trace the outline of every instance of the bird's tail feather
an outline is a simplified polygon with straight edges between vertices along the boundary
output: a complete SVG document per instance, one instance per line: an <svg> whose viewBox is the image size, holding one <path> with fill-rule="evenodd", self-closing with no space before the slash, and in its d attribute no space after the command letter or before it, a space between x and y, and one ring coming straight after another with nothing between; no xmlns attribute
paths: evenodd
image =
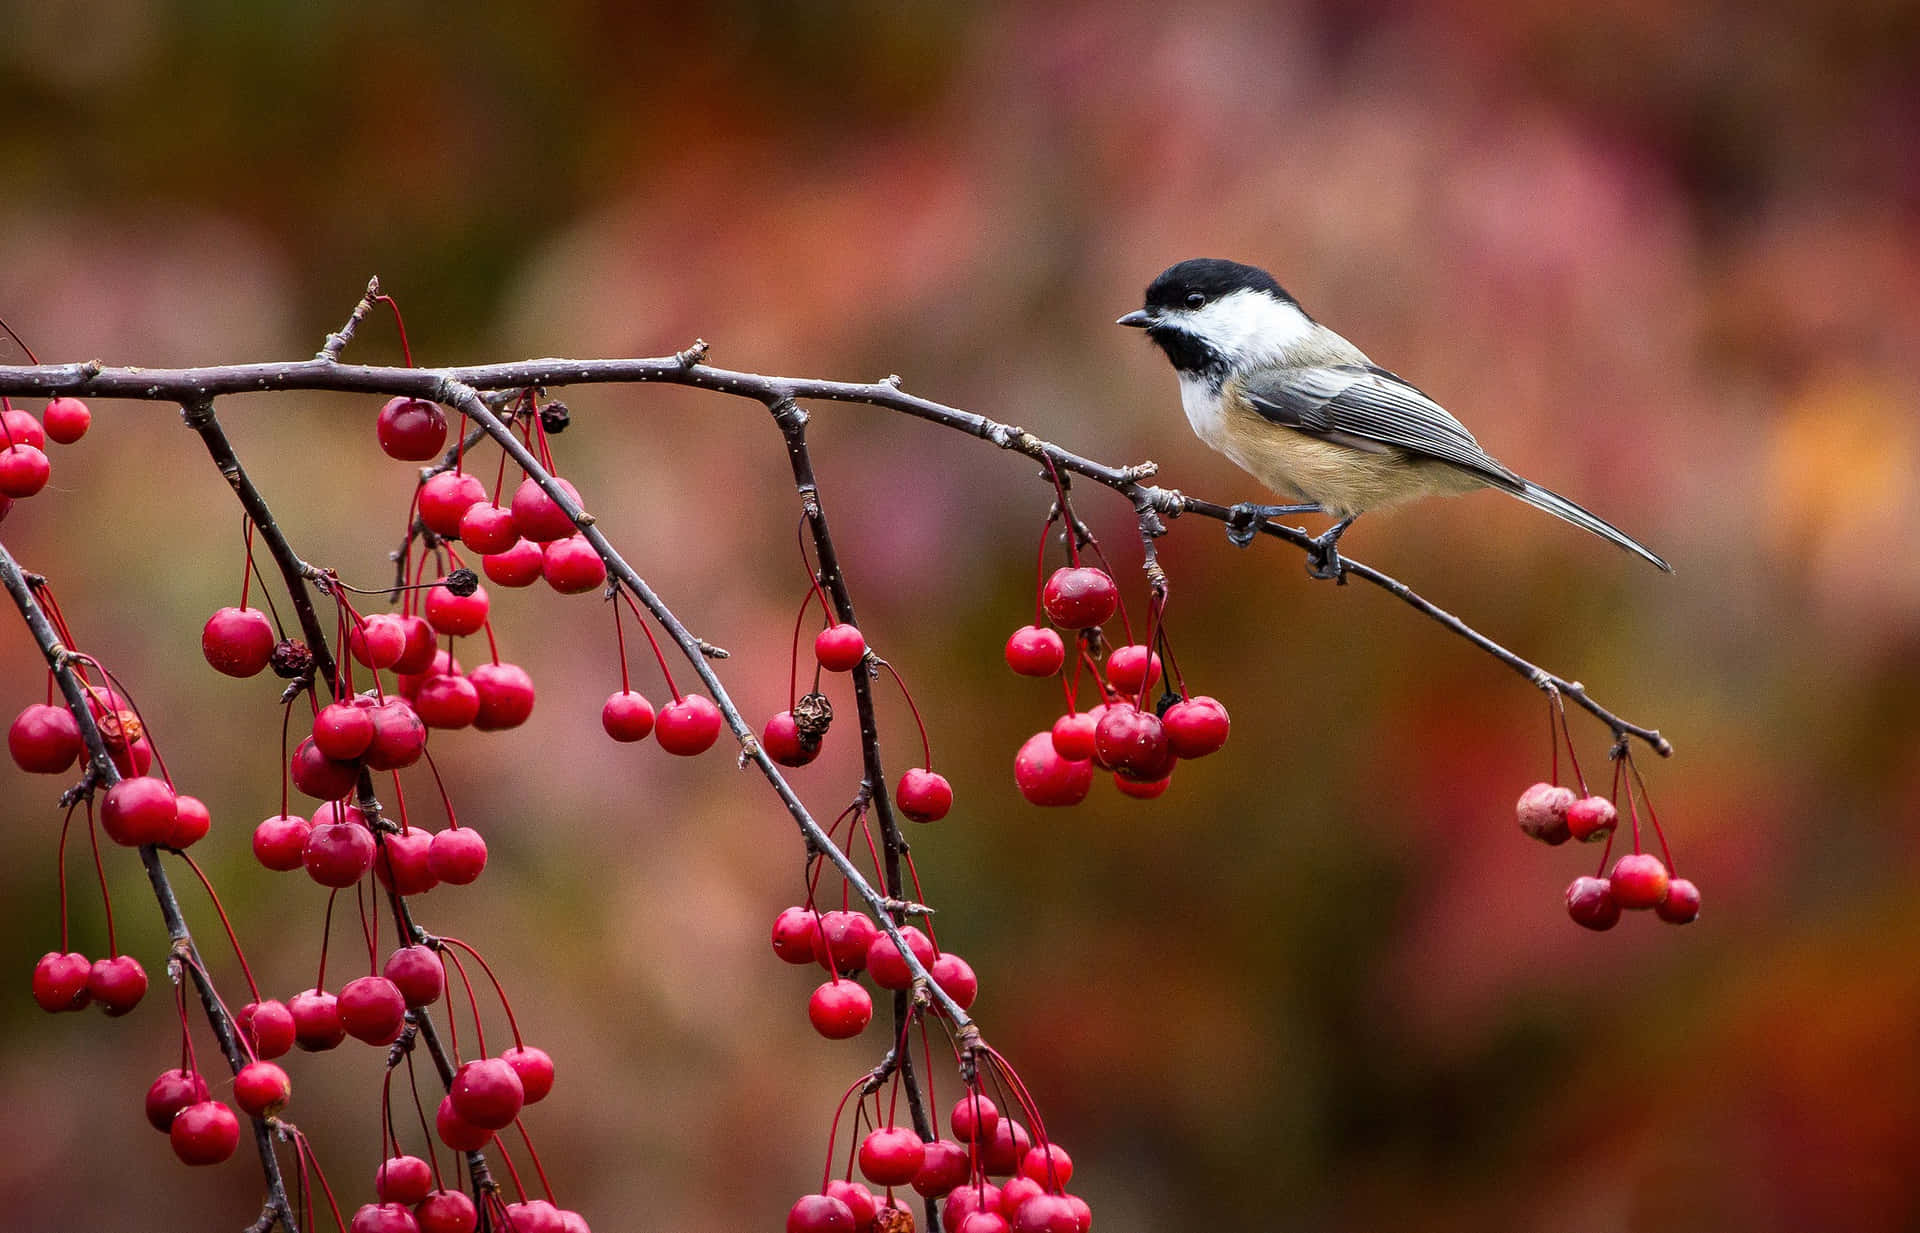
<svg viewBox="0 0 1920 1233"><path fill-rule="evenodd" d="M1497 485L1527 503L1605 539L1643 558L1667 573L1673 573L1672 567L1662 558L1617 528L1574 502L1532 482L1516 477L1516 485Z"/></svg>

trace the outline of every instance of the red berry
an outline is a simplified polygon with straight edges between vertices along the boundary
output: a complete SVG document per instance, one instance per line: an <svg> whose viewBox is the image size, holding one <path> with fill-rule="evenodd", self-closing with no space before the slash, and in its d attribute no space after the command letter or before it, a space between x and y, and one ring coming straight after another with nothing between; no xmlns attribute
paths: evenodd
<svg viewBox="0 0 1920 1233"><path fill-rule="evenodd" d="M412 615L398 618L405 638L401 655L391 666L397 675L427 673L432 666L438 649L437 634L423 616Z"/></svg>
<svg viewBox="0 0 1920 1233"><path fill-rule="evenodd" d="M361 756L374 741L374 720L368 709L337 702L322 707L316 716L312 728L313 745L328 759L347 763Z"/></svg>
<svg viewBox="0 0 1920 1233"><path fill-rule="evenodd" d="M894 941L888 935L876 931L869 944L863 961L877 985L883 988L897 990L909 988L912 982L912 974ZM907 925L900 928L901 935L907 942L910 950L923 967L930 967L935 961L934 946L924 933L915 926Z"/></svg>
<svg viewBox="0 0 1920 1233"><path fill-rule="evenodd" d="M1564 843L1570 836L1568 813L1576 798L1572 789L1540 781L1523 792L1516 805L1516 815L1520 828L1528 836L1554 846Z"/></svg>
<svg viewBox="0 0 1920 1233"><path fill-rule="evenodd" d="M483 555L483 569L489 579L500 585L510 587L525 587L542 577L544 566L544 555L538 543L527 539L518 539L509 547L500 552Z"/></svg>
<svg viewBox="0 0 1920 1233"><path fill-rule="evenodd" d="M442 883L465 885L474 881L484 869L487 859L487 846L482 836L470 827L455 826L434 834L429 849L429 868Z"/></svg>
<svg viewBox="0 0 1920 1233"><path fill-rule="evenodd" d="M96 960L90 967L86 988L91 999L102 1007L109 1017L118 1017L127 1014L139 1004L148 989L148 977L142 965L129 954Z"/></svg>
<svg viewBox="0 0 1920 1233"><path fill-rule="evenodd" d="M533 682L525 670L511 663L491 663L478 666L468 676L479 696L479 708L473 724L478 730L489 731L518 727L528 719L534 706L535 694Z"/></svg>
<svg viewBox="0 0 1920 1233"><path fill-rule="evenodd" d="M1099 718L1106 708L1100 707L1093 712L1078 712L1062 716L1054 722L1050 734L1054 751L1063 758L1075 761L1091 760L1095 752L1094 733Z"/></svg>
<svg viewBox="0 0 1920 1233"><path fill-rule="evenodd" d="M802 739L797 723L791 711L783 710L770 717L763 729L761 742L769 757L779 765L795 768L807 765L816 759L822 747L820 740L807 741Z"/></svg>
<svg viewBox="0 0 1920 1233"><path fill-rule="evenodd" d="M1046 677L1059 671L1065 660L1064 641L1055 630L1028 624L1017 630L1008 638L1004 653L1007 664L1015 672L1023 676Z"/></svg>
<svg viewBox="0 0 1920 1233"><path fill-rule="evenodd" d="M566 1233L565 1223L558 1209L548 1201L536 1199L507 1204L504 1209L505 1216L504 1227L514 1233Z"/></svg>
<svg viewBox="0 0 1920 1233"><path fill-rule="evenodd" d="M349 1233L419 1233L419 1225L409 1207L399 1203L364 1204L357 1209L350 1223ZM525 1226L510 1226L518 1230Z"/></svg>
<svg viewBox="0 0 1920 1233"><path fill-rule="evenodd" d="M817 987L810 997L808 1010L810 1021L821 1035L830 1039L846 1039L858 1035L870 1022L873 1012L871 997L863 987L851 980L834 979Z"/></svg>
<svg viewBox="0 0 1920 1233"><path fill-rule="evenodd" d="M108 745L111 759L117 771L123 778L143 776L150 770L153 762L152 746L146 739L142 738L118 748L109 740Z"/></svg>
<svg viewBox="0 0 1920 1233"><path fill-rule="evenodd" d="M1092 1223L1092 1213L1090 1207L1085 1200L1075 1195L1068 1194L1061 1196L1067 1204L1072 1213L1075 1223L1075 1233L1089 1233Z"/></svg>
<svg viewBox="0 0 1920 1233"><path fill-rule="evenodd" d="M397 1039L401 1032L407 1007L403 996L395 983L381 976L365 976L349 982L341 988L337 1003L342 1025L348 1034L370 1045L383 1046Z"/></svg>
<svg viewBox="0 0 1920 1233"><path fill-rule="evenodd" d="M289 774L294 786L305 795L324 801L336 800L354 789L358 781L358 770L354 764L328 758L308 736L298 744L290 761Z"/></svg>
<svg viewBox="0 0 1920 1233"><path fill-rule="evenodd" d="M1126 703L1116 703L1108 706L1096 725L1095 734L1096 760L1129 777L1144 782L1153 782L1165 778L1172 768L1175 757L1165 733L1164 725L1157 716Z"/></svg>
<svg viewBox="0 0 1920 1233"><path fill-rule="evenodd" d="M828 671L850 672L860 664L866 653L866 643L860 630L852 624L836 623L816 634L814 646L817 662Z"/></svg>
<svg viewBox="0 0 1920 1233"><path fill-rule="evenodd" d="M237 1146L239 1134L238 1119L223 1102L204 1100L184 1107L173 1119L169 1128L169 1135L175 1155L188 1165L196 1166L218 1164L229 1158Z"/></svg>
<svg viewBox="0 0 1920 1233"><path fill-rule="evenodd" d="M431 890L438 882L431 869L430 860L431 833L423 827L414 826L402 831L386 835L376 840L376 854L373 871L382 885L400 895L418 895Z"/></svg>
<svg viewBox="0 0 1920 1233"><path fill-rule="evenodd" d="M874 1183L886 1187L909 1184L925 1162L925 1144L914 1131L905 1127L892 1127L875 1130L863 1139L858 1150L861 1171Z"/></svg>
<svg viewBox="0 0 1920 1233"><path fill-rule="evenodd" d="M812 1194L800 1198L790 1210L786 1222L787 1233L855 1233L856 1227L852 1211L845 1202L824 1194Z"/></svg>
<svg viewBox="0 0 1920 1233"><path fill-rule="evenodd" d="M1674 924L1690 923L1698 917L1701 903L1700 893L1695 883L1683 878L1674 878L1669 881L1667 897L1658 904L1655 910L1661 920Z"/></svg>
<svg viewBox="0 0 1920 1233"><path fill-rule="evenodd" d="M426 682L437 676L445 675L459 677L464 676L464 669L447 649L437 649L420 672L411 672L400 675L398 682L398 691L402 697L412 701Z"/></svg>
<svg viewBox="0 0 1920 1233"><path fill-rule="evenodd" d="M525 1103L524 1088L516 1070L501 1058L484 1058L466 1063L457 1073L449 1094L455 1111L465 1122L489 1130L498 1130L511 1123Z"/></svg>
<svg viewBox="0 0 1920 1233"><path fill-rule="evenodd" d="M790 964L803 965L816 961L815 941L818 929L815 913L804 907L795 906L785 909L777 916L772 928L771 939L772 948L779 958Z"/></svg>
<svg viewBox="0 0 1920 1233"><path fill-rule="evenodd" d="M374 728L374 739L364 755L365 764L371 769L379 771L397 770L413 764L421 758L426 739L426 727L411 705L404 698L390 697L385 702L368 709Z"/></svg>
<svg viewBox="0 0 1920 1233"><path fill-rule="evenodd" d="M516 1045L500 1055L514 1070L521 1080L525 1104L537 1103L551 1092L556 1070L551 1058L544 1050L532 1046Z"/></svg>
<svg viewBox="0 0 1920 1233"><path fill-rule="evenodd" d="M1171 782L1171 776L1153 781L1144 781L1131 778L1125 774L1115 773L1113 779L1115 786L1122 794L1135 799L1155 799L1164 794Z"/></svg>
<svg viewBox="0 0 1920 1233"><path fill-rule="evenodd" d="M1589 929L1603 931L1610 929L1619 921L1621 908L1614 898L1608 879L1584 876L1575 879L1566 890L1566 902L1569 915L1575 922Z"/></svg>
<svg viewBox="0 0 1920 1233"><path fill-rule="evenodd" d="M494 1136L492 1131L468 1122L459 1115L450 1095L442 1100L436 1112L436 1131L443 1143L457 1151L476 1151L484 1149Z"/></svg>
<svg viewBox="0 0 1920 1233"><path fill-rule="evenodd" d="M415 1212L422 1233L473 1233L477 1226L478 1214L475 1205L463 1192L439 1190L431 1193L416 1207Z"/></svg>
<svg viewBox="0 0 1920 1233"><path fill-rule="evenodd" d="M0 496L22 499L35 495L45 487L50 477L50 462L44 452L32 445L17 444L0 450Z"/></svg>
<svg viewBox="0 0 1920 1233"><path fill-rule="evenodd" d="M877 1200L864 1184L850 1179L831 1179L827 1184L824 1194L846 1204L853 1215L855 1229L861 1233L870 1233L878 1210Z"/></svg>
<svg viewBox="0 0 1920 1233"><path fill-rule="evenodd" d="M443 410L434 402L412 397L394 397L385 404L378 416L376 430L381 449L394 459L417 462L432 459L444 448L447 436L447 422Z"/></svg>
<svg viewBox="0 0 1920 1233"><path fill-rule="evenodd" d="M70 397L59 397L50 401L44 410L43 417L46 435L55 442L61 444L73 444L86 434L91 422L91 414L87 405L79 399Z"/></svg>
<svg viewBox="0 0 1920 1233"><path fill-rule="evenodd" d="M210 1090L203 1077L196 1071L174 1069L161 1072L145 1094L145 1111L147 1119L154 1128L162 1132L168 1131L174 1118L183 1108L210 1099Z"/></svg>
<svg viewBox="0 0 1920 1233"><path fill-rule="evenodd" d="M305 819L292 815L274 815L257 825L252 838L252 848L257 860L268 869L283 872L300 868L304 862L304 851L312 828Z"/></svg>
<svg viewBox="0 0 1920 1233"><path fill-rule="evenodd" d="M445 977L444 970L434 951L423 945L409 945L395 950L383 966L382 974L398 988L407 1007L418 1008L436 1003L444 992Z"/></svg>
<svg viewBox="0 0 1920 1233"><path fill-rule="evenodd" d="M1230 728L1230 720L1226 708L1215 699L1202 695L1175 704L1166 711L1163 720L1169 743L1177 757L1187 759L1202 757L1217 751L1226 743Z"/></svg>
<svg viewBox="0 0 1920 1233"><path fill-rule="evenodd" d="M62 773L73 765L83 752L84 745L75 718L66 708L42 704L32 704L22 710L9 728L8 747L13 759L22 770L32 773Z"/></svg>
<svg viewBox="0 0 1920 1233"><path fill-rule="evenodd" d="M353 625L349 630L348 649L356 661L371 668L380 669L395 666L406 650L407 629L396 614L377 613Z"/></svg>
<svg viewBox="0 0 1920 1233"><path fill-rule="evenodd" d="M962 958L950 952L943 952L934 959L929 970L933 981L963 1010L969 1009L977 998L979 980L970 965Z"/></svg>
<svg viewBox="0 0 1920 1233"><path fill-rule="evenodd" d="M924 1145L924 1158L920 1170L911 1180L912 1188L923 1197L936 1198L943 1197L964 1183L969 1175L970 1159L967 1148L951 1140L938 1140Z"/></svg>
<svg viewBox="0 0 1920 1233"><path fill-rule="evenodd" d="M704 695L687 695L661 708L656 719L655 736L661 747L671 754L691 756L705 752L717 741L722 724L722 716L717 706Z"/></svg>
<svg viewBox="0 0 1920 1233"><path fill-rule="evenodd" d="M605 563L583 534L574 535L551 542L544 548L542 574L555 591L564 594L576 594L594 590L605 582L607 575Z"/></svg>
<svg viewBox="0 0 1920 1233"><path fill-rule="evenodd" d="M92 999L88 988L92 965L85 956L77 952L49 952L36 963L32 980L32 990L35 1001L44 1010L50 1013L80 1010Z"/></svg>
<svg viewBox="0 0 1920 1233"><path fill-rule="evenodd" d="M1139 694L1143 688L1150 688L1162 678L1161 658L1144 645L1132 644L1115 647L1109 654L1107 662L1107 679L1112 688L1124 694Z"/></svg>
<svg viewBox="0 0 1920 1233"><path fill-rule="evenodd" d="M424 1159L410 1155L399 1155L385 1159L376 1171L375 1184L377 1196L384 1202L412 1205L420 1203L433 1192L433 1175L429 1163Z"/></svg>
<svg viewBox="0 0 1920 1233"><path fill-rule="evenodd" d="M1079 1233L1075 1210L1062 1195L1040 1194L1027 1199L1020 1206L1012 1222L1013 1233Z"/></svg>
<svg viewBox="0 0 1920 1233"><path fill-rule="evenodd" d="M1068 1154L1056 1144L1032 1147L1023 1157L1019 1167L1020 1175L1032 1179L1051 1191L1059 1191L1069 1182L1073 1174L1073 1164Z"/></svg>
<svg viewBox="0 0 1920 1233"><path fill-rule="evenodd" d="M952 807L953 795L950 784L945 777L926 768L910 768L902 774L896 789L896 801L902 813L913 821L926 823L936 821L946 816Z"/></svg>
<svg viewBox="0 0 1920 1233"><path fill-rule="evenodd" d="M1068 760L1055 751L1051 732L1040 732L1029 738L1018 751L1014 766L1014 777L1021 795L1032 804L1044 806L1067 806L1077 804L1085 798L1091 786L1093 765L1090 761Z"/></svg>
<svg viewBox="0 0 1920 1233"><path fill-rule="evenodd" d="M1575 801L1565 812L1565 826L1572 838L1586 842L1598 842L1611 835L1617 824L1617 809L1609 799L1598 796L1587 796Z"/></svg>
<svg viewBox="0 0 1920 1233"><path fill-rule="evenodd" d="M831 955L834 968L843 974L859 971L865 966L872 943L880 933L873 920L863 913L843 910L825 912L820 918L816 953L824 947L826 953L820 953L818 959L822 967L827 967L827 953Z"/></svg>
<svg viewBox="0 0 1920 1233"><path fill-rule="evenodd" d="M1668 872L1658 857L1648 853L1632 853L1618 858L1609 878L1613 899L1623 909L1648 909L1657 907L1669 895L1670 885Z"/></svg>
<svg viewBox="0 0 1920 1233"><path fill-rule="evenodd" d="M303 864L310 877L319 884L337 889L353 886L371 869L376 853L376 844L371 832L362 823L341 821L315 825L310 832L303 853Z"/></svg>
<svg viewBox="0 0 1920 1233"><path fill-rule="evenodd" d="M0 446L15 445L29 445L44 452L47 436L40 421L25 409L7 408L0 411L0 423L4 423L4 432L0 432Z"/></svg>
<svg viewBox="0 0 1920 1233"><path fill-rule="evenodd" d="M1011 1225L995 1210L970 1210L956 1223L950 1213L946 1218L948 1227L959 1233L1009 1233ZM955 1191L955 1195L970 1193L967 1191Z"/></svg>
<svg viewBox="0 0 1920 1233"><path fill-rule="evenodd" d="M280 1001L270 999L245 1005L236 1017L241 1032L252 1045L256 1056L262 1059L271 1059L285 1054L293 1047L295 1040L295 1021L289 1008Z"/></svg>
<svg viewBox="0 0 1920 1233"><path fill-rule="evenodd" d="M989 1175L1004 1176L1012 1174L1031 1146L1030 1138L1023 1126L1007 1117L1001 1117L989 1137L981 1144L984 1169Z"/></svg>
<svg viewBox="0 0 1920 1233"><path fill-rule="evenodd" d="M169 835L176 818L177 802L173 789L163 780L147 777L122 779L108 791L101 809L102 829L117 843L131 847L162 843Z"/></svg>
<svg viewBox="0 0 1920 1233"><path fill-rule="evenodd" d="M437 583L427 591L424 606L425 618L437 632L451 636L466 636L477 632L484 626L489 610L489 600L485 588L477 586L471 595L457 595L443 583Z"/></svg>
<svg viewBox="0 0 1920 1233"><path fill-rule="evenodd" d="M956 1139L964 1143L974 1142L977 1135L990 1138L1000 1120L999 1110L991 1099L971 1089L954 1106L949 1117L949 1124Z"/></svg>
<svg viewBox="0 0 1920 1233"><path fill-rule="evenodd" d="M335 995L316 989L295 994L287 1003L294 1022L295 1042L302 1051L317 1052L333 1049L344 1040L346 1034Z"/></svg>
<svg viewBox="0 0 1920 1233"><path fill-rule="evenodd" d="M1003 1184L999 1208L1000 1214L1011 1220L1028 1199L1046 1193L1046 1188L1040 1183L1028 1177L1016 1175Z"/></svg>
<svg viewBox="0 0 1920 1233"><path fill-rule="evenodd" d="M258 609L223 607L210 616L203 629L202 648L207 663L221 673L238 678L252 677L267 667L278 639L268 615Z"/></svg>
<svg viewBox="0 0 1920 1233"><path fill-rule="evenodd" d="M292 1096L290 1079L284 1070L274 1062L261 1060L249 1063L236 1073L234 1081L234 1102L251 1116L262 1117L278 1113Z"/></svg>
<svg viewBox="0 0 1920 1233"><path fill-rule="evenodd" d="M471 507L486 502L486 490L479 480L471 475L459 472L442 472L427 479L418 492L418 505L421 521L437 535L447 539L460 537L464 513Z"/></svg>
<svg viewBox="0 0 1920 1233"><path fill-rule="evenodd" d="M463 544L472 551L485 555L501 553L513 547L521 537L510 509L483 500L469 506L461 515L458 534Z"/></svg>
<svg viewBox="0 0 1920 1233"><path fill-rule="evenodd" d="M942 1211L945 1222L958 1229L968 1228L968 1222L978 1215L990 1215L1001 1222L998 1227L999 1233L1005 1233L1007 1226L997 1213L1002 1193L999 1187L992 1183L984 1183L975 1181L955 1190L949 1197ZM992 1226L972 1226L984 1229Z"/></svg>
<svg viewBox="0 0 1920 1233"><path fill-rule="evenodd" d="M1076 566L1060 568L1051 575L1043 588L1042 605L1049 619L1059 628L1077 630L1099 626L1115 614L1119 601L1118 590L1110 576L1099 568Z"/></svg>
<svg viewBox="0 0 1920 1233"><path fill-rule="evenodd" d="M466 727L474 722L480 712L480 695L474 684L464 676L442 675L430 676L421 683L412 700L415 712L427 727L448 730Z"/></svg>
<svg viewBox="0 0 1920 1233"><path fill-rule="evenodd" d="M516 527L523 537L536 543L546 543L573 535L577 529L572 519L539 485L533 478L527 477L517 488L512 499L511 507ZM578 492L568 480L556 478L556 485L568 495L576 506L582 505Z"/></svg>

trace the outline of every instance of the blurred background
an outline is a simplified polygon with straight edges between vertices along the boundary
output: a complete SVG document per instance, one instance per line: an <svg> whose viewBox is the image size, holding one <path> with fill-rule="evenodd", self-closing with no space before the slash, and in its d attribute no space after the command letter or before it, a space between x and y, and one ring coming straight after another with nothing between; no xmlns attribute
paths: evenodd
<svg viewBox="0 0 1920 1233"><path fill-rule="evenodd" d="M1113 462L1157 459L1164 483L1226 502L1261 494L1189 435L1165 361L1113 321L1172 260L1223 254L1267 266L1312 311L1456 411L1499 458L1615 520L1675 562L1673 579L1517 503L1485 494L1364 520L1342 546L1675 741L1677 757L1646 766L1655 803L1706 911L1685 930L1637 914L1602 936L1568 922L1561 891L1597 854L1525 841L1511 802L1548 769L1542 697L1509 671L1370 588L1310 584L1290 548L1231 549L1216 523L1177 522L1160 550L1174 582L1169 625L1191 684L1232 708L1233 741L1147 804L1100 786L1081 809L1037 810L1013 791L1012 752L1056 713L1058 692L1005 670L1001 642L1031 616L1032 547L1050 497L1025 462L934 427L859 407L816 407L817 467L868 638L911 681L959 804L912 838L942 939L980 972L979 1020L1033 1088L1102 1229L1898 1230L1920 1227L1920 898L1920 723L1920 486L1920 9L1911 3L1425 3L477 5L183 4L6 5L7 124L0 125L0 311L46 360L175 365L309 356L376 272L402 305L421 363L669 353L703 336L720 365L905 384ZM501 653L534 673L540 701L524 729L434 739L460 814L493 844L484 879L427 896L419 917L483 949L561 1077L531 1119L562 1199L604 1229L773 1229L819 1175L834 1100L884 1049L883 1033L826 1043L806 1023L811 978L768 953L768 923L799 895L801 846L762 782L720 750L691 762L605 740L597 707L619 680L606 613L592 598L495 590ZM279 802L273 682L219 678L195 652L199 624L239 583L238 509L169 407L96 401L93 433L54 454L54 490L15 509L0 537L53 582L81 639L134 687L179 782L212 805L216 829L199 847L267 989L286 997L313 978L322 893L252 863L246 836ZM127 1020L43 1016L25 995L32 961L56 943L54 781L0 772L0 965L15 992L0 1004L0 1199L12 1228L242 1228L259 1210L257 1162L187 1171L140 1116L145 1085L178 1054L162 986ZM567 390L575 419L556 454L618 544L699 634L733 651L724 677L755 723L786 704L787 643L804 581L781 442L759 408L681 389ZM237 447L305 555L367 585L386 578L413 475L374 447L376 400L296 395L222 401ZM345 1204L370 1197L382 1055L352 1043L291 1061L295 1106ZM133 860L108 852L124 942L158 977L165 939ZM796 784L830 818L855 786L851 699L836 681L844 722ZM0 621L0 710L41 700L37 655L13 620ZM1138 548L1122 501L1080 492L1139 614ZM202 894L181 890L220 980L239 985ZM97 895L76 879L75 947L105 953ZM892 771L914 756L911 718L880 688ZM347 358L398 363L391 323L374 318ZM1588 771L1605 766L1602 728L1574 723ZM413 809L433 818L431 780L413 777Z"/></svg>

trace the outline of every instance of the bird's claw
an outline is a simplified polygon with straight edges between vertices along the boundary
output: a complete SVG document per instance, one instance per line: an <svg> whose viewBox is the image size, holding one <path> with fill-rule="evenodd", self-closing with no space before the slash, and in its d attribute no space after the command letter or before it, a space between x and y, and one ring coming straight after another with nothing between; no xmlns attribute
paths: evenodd
<svg viewBox="0 0 1920 1233"><path fill-rule="evenodd" d="M1338 585L1346 585L1346 567L1337 550L1337 542L1354 520L1350 515L1311 540L1306 568L1310 577L1319 580L1333 580Z"/></svg>
<svg viewBox="0 0 1920 1233"><path fill-rule="evenodd" d="M1226 524L1226 536L1231 544L1244 549L1252 543L1265 516L1264 507L1251 503L1243 502L1230 507Z"/></svg>

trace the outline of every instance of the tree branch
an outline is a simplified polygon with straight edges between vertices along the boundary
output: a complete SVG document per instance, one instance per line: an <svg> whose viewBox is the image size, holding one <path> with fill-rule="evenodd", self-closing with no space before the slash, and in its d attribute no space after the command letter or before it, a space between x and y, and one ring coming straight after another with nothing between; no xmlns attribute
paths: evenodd
<svg viewBox="0 0 1920 1233"><path fill-rule="evenodd" d="M176 369L109 368L99 363L0 367L0 393L15 395L88 395L192 403L221 394L296 389L411 395L447 402L450 389L482 391L597 383L658 383L687 385L772 405L787 399L860 403L888 409L959 431L1096 481L1122 494L1138 509L1169 518L1190 514L1225 522L1229 507L1142 482L1156 474L1152 463L1120 468L1074 453L1012 425L903 392L895 379L862 383L767 376L716 368L698 362L705 349L690 348L688 352L664 358L600 360L539 359L513 363L432 369L345 365L327 359ZM1383 589L1507 665L1544 692L1563 694L1605 724L1615 737L1636 737L1662 756L1672 755L1672 745L1655 729L1630 722L1591 698L1581 685L1531 663L1420 596L1391 576L1343 556L1348 573ZM1310 553L1315 551L1305 531L1266 521L1258 529Z"/></svg>
<svg viewBox="0 0 1920 1233"><path fill-rule="evenodd" d="M79 727L88 755L88 775L94 784L110 788L121 780L93 717L85 687L71 667L68 653L14 557L0 542L0 578L44 656ZM138 852L161 911L171 944L170 966L177 957L195 987L224 1059L235 1074L249 1062L236 1028L205 967L155 846L145 845ZM267 1123L263 1118L249 1117L268 1189L264 1221L279 1220L290 1233L298 1233Z"/></svg>

